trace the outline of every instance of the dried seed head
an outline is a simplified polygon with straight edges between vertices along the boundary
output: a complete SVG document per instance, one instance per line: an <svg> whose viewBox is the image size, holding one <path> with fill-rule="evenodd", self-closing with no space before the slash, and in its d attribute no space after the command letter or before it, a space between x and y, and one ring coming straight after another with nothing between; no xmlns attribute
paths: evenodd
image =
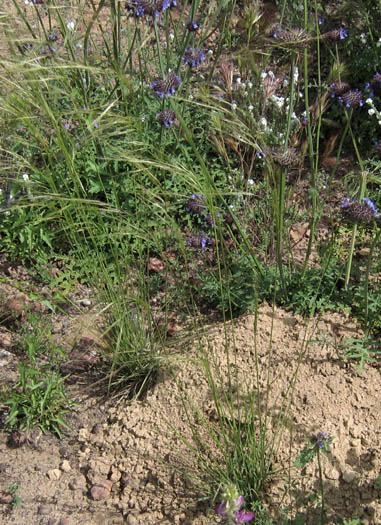
<svg viewBox="0 0 381 525"><path fill-rule="evenodd" d="M298 49L303 49L308 46L309 42L309 36L303 29L297 28L288 30L284 30L280 29L274 33L274 37L284 44L286 44Z"/></svg>
<svg viewBox="0 0 381 525"><path fill-rule="evenodd" d="M296 165L299 161L299 156L298 151L294 148L289 148L285 151L281 150L275 150L273 153L273 157L275 161L276 162L282 166L286 167L290 167Z"/></svg>

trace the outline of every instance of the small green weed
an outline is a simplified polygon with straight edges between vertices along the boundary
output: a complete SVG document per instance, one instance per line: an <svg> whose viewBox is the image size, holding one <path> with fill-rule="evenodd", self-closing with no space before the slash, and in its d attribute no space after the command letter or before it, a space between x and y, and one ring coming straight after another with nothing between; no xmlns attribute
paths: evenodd
<svg viewBox="0 0 381 525"><path fill-rule="evenodd" d="M381 356L381 343L371 336L365 336L362 338L345 338L342 343L344 350L344 359L353 359L358 360L358 369L360 374L362 375L365 369L366 363L375 363L377 360L377 356Z"/></svg>
<svg viewBox="0 0 381 525"><path fill-rule="evenodd" d="M11 501L12 509L16 509L20 507L22 503L22 500L18 494L19 486L17 483L14 483L10 485L9 484L8 489L9 493L13 496L12 503Z"/></svg>
<svg viewBox="0 0 381 525"><path fill-rule="evenodd" d="M22 331L18 345L19 349L23 356L23 361L19 363L19 376L16 382L11 386L4 386L0 396L1 402L10 407L6 427L11 428L16 428L27 431L37 425L43 432L52 431L61 437L61 427L69 428L63 417L75 403L68 398L64 389L64 378L55 369L59 359L63 355L63 351L55 346L51 338L50 327L44 327L38 317L31 315L26 328Z"/></svg>
<svg viewBox="0 0 381 525"><path fill-rule="evenodd" d="M0 397L2 403L10 407L10 410L6 424L7 428L16 428L27 431L37 425L44 432L51 431L61 437L61 427L68 429L69 427L63 417L74 404L67 396L64 390L64 379L56 371L51 371L49 366L36 368L36 364L29 364L24 362L19 364L19 378L12 387L3 387Z"/></svg>

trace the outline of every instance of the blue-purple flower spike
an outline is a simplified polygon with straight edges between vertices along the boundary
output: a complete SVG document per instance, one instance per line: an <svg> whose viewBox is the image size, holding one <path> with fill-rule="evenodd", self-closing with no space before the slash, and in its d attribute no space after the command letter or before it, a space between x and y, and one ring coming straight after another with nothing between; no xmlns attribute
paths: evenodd
<svg viewBox="0 0 381 525"><path fill-rule="evenodd" d="M188 47L185 51L183 56L182 59L184 63L192 68L198 67L205 59L205 53L199 48Z"/></svg>
<svg viewBox="0 0 381 525"><path fill-rule="evenodd" d="M177 74L173 73L169 73L165 78L158 78L154 80L151 84L151 86L154 91L156 96L160 98L164 98L166 96L170 96L174 94L177 90L181 83L181 78Z"/></svg>

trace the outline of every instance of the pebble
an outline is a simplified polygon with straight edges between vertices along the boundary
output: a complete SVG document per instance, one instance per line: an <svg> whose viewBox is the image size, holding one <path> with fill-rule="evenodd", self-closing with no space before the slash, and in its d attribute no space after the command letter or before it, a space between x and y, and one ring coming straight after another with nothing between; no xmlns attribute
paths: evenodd
<svg viewBox="0 0 381 525"><path fill-rule="evenodd" d="M62 471L59 469L52 469L47 472L47 475L50 480L59 480L62 474Z"/></svg>
<svg viewBox="0 0 381 525"><path fill-rule="evenodd" d="M49 506L45 505L40 505L38 509L38 514L41 515L48 515L50 514L50 510Z"/></svg>
<svg viewBox="0 0 381 525"><path fill-rule="evenodd" d="M61 471L65 472L66 473L70 471L71 469L71 467L69 461L65 459L66 460L63 460L60 466Z"/></svg>
<svg viewBox="0 0 381 525"><path fill-rule="evenodd" d="M104 480L102 484L97 484L92 487L90 491L90 494L93 500L96 501L105 500L109 498L112 486L112 482L108 480Z"/></svg>
<svg viewBox="0 0 381 525"><path fill-rule="evenodd" d="M89 299L85 298L84 298L79 301L82 306L87 306L85 307L91 306L91 301Z"/></svg>
<svg viewBox="0 0 381 525"><path fill-rule="evenodd" d="M353 471L346 471L344 472L343 473L343 478L346 483L352 483L355 479L357 475L357 473Z"/></svg>

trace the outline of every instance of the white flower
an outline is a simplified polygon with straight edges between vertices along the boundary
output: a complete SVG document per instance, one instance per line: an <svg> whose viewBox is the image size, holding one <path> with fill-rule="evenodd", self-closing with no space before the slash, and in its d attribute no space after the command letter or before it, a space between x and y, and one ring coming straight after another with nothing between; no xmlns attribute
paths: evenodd
<svg viewBox="0 0 381 525"><path fill-rule="evenodd" d="M246 96L248 96L248 92L246 91L244 91L243 95Z"/></svg>
<svg viewBox="0 0 381 525"><path fill-rule="evenodd" d="M211 56L213 55L213 50L209 49L207 53L210 57Z"/></svg>
<svg viewBox="0 0 381 525"><path fill-rule="evenodd" d="M381 47L381 37L380 37L376 45L378 46L376 47Z"/></svg>
<svg viewBox="0 0 381 525"><path fill-rule="evenodd" d="M284 88L288 87L289 83L288 79L285 78L283 82L283 87L286 87Z"/></svg>
<svg viewBox="0 0 381 525"><path fill-rule="evenodd" d="M369 105L373 106L373 100L371 98L367 98L369 99L366 99L366 103Z"/></svg>
<svg viewBox="0 0 381 525"><path fill-rule="evenodd" d="M275 75L271 69L268 73L268 74L270 78L274 78L275 76Z"/></svg>
<svg viewBox="0 0 381 525"><path fill-rule="evenodd" d="M23 177L24 181L28 181L29 179L29 177L27 173L23 173L25 174L22 174L22 179Z"/></svg>
<svg viewBox="0 0 381 525"><path fill-rule="evenodd" d="M253 86L253 83L249 81L247 85L250 90Z"/></svg>
<svg viewBox="0 0 381 525"><path fill-rule="evenodd" d="M71 22L68 22L66 26L68 30L69 29L71 31L73 31L75 27L75 22L73 21L69 21Z"/></svg>
<svg viewBox="0 0 381 525"><path fill-rule="evenodd" d="M368 114L371 116L375 114L376 112L374 108L370 108L368 111Z"/></svg>
<svg viewBox="0 0 381 525"><path fill-rule="evenodd" d="M267 126L267 119L264 117L262 117L259 121L259 125L264 128L268 127Z"/></svg>
<svg viewBox="0 0 381 525"><path fill-rule="evenodd" d="M147 117L143 116L141 118L141 122L145 122L146 118Z"/></svg>
<svg viewBox="0 0 381 525"><path fill-rule="evenodd" d="M76 45L76 46L78 49L82 49L82 47L83 47L81 42L78 42Z"/></svg>
<svg viewBox="0 0 381 525"><path fill-rule="evenodd" d="M250 178L251 179L247 179L249 180L247 181L249 185L253 185L254 184L254 180Z"/></svg>
<svg viewBox="0 0 381 525"><path fill-rule="evenodd" d="M361 33L360 38L361 41L364 45L366 42L366 37L365 33Z"/></svg>
<svg viewBox="0 0 381 525"><path fill-rule="evenodd" d="M188 98L190 99L188 100L193 100L194 98L195 97L191 94L189 94Z"/></svg>
<svg viewBox="0 0 381 525"><path fill-rule="evenodd" d="M254 107L251 103L248 107L249 112L250 111L253 111Z"/></svg>
<svg viewBox="0 0 381 525"><path fill-rule="evenodd" d="M175 37L174 33L170 33L169 35L169 39L172 41L173 41Z"/></svg>
<svg viewBox="0 0 381 525"><path fill-rule="evenodd" d="M241 77L237 77L236 82L238 83L236 84L241 84Z"/></svg>
<svg viewBox="0 0 381 525"><path fill-rule="evenodd" d="M285 102L285 101L284 97L278 97L277 95L273 95L271 98L272 101L280 108L282 108Z"/></svg>
<svg viewBox="0 0 381 525"><path fill-rule="evenodd" d="M294 74L293 78L295 83L297 83L299 76L299 72L298 67L295 67Z"/></svg>
<svg viewBox="0 0 381 525"><path fill-rule="evenodd" d="M231 107L234 112L236 110L238 106L236 101L233 101Z"/></svg>
<svg viewBox="0 0 381 525"><path fill-rule="evenodd" d="M267 73L266 72L262 72L260 76L262 77L260 78L264 80L267 76Z"/></svg>
<svg viewBox="0 0 381 525"><path fill-rule="evenodd" d="M379 120L378 122L378 126L379 124L381 127L381 120Z"/></svg>

